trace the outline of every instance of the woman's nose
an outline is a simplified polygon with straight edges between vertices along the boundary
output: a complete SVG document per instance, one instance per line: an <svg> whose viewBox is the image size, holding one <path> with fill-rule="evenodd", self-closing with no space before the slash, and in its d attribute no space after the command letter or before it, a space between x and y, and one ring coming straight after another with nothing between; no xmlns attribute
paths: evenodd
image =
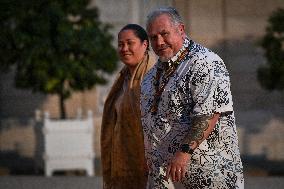
<svg viewBox="0 0 284 189"><path fill-rule="evenodd" d="M122 53L123 52L128 51L128 46L127 45L123 45L121 48Z"/></svg>

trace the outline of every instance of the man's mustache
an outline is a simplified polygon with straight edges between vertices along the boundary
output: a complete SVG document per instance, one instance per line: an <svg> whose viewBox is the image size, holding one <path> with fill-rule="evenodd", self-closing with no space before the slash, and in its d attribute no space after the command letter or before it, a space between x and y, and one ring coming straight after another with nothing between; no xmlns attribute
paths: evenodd
<svg viewBox="0 0 284 189"><path fill-rule="evenodd" d="M165 45L161 46L156 50L160 51L164 50L169 47L171 46L169 45Z"/></svg>

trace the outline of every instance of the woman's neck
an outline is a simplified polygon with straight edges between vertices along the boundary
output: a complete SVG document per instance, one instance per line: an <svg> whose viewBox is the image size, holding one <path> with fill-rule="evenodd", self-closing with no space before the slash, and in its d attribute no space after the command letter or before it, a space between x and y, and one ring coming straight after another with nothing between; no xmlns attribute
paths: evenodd
<svg viewBox="0 0 284 189"><path fill-rule="evenodd" d="M128 68L130 76L132 76L137 66L138 65L134 66L128 66Z"/></svg>

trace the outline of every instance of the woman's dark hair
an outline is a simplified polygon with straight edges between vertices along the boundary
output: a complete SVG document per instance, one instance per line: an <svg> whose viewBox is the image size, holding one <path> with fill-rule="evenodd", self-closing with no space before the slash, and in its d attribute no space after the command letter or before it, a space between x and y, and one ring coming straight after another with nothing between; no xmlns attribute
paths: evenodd
<svg viewBox="0 0 284 189"><path fill-rule="evenodd" d="M149 41L148 36L144 28L137 24L128 24L122 28L119 32L119 33L126 30L132 30L134 33L140 40L142 43L145 39L147 41L148 47L147 45L147 50L149 50Z"/></svg>

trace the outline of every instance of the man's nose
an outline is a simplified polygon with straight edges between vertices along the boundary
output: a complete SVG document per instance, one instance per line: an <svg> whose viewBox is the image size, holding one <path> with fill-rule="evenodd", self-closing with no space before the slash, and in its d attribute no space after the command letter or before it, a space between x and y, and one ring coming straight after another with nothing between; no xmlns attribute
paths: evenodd
<svg viewBox="0 0 284 189"><path fill-rule="evenodd" d="M165 44L165 42L162 36L160 35L158 35L157 38L157 45L160 46Z"/></svg>

